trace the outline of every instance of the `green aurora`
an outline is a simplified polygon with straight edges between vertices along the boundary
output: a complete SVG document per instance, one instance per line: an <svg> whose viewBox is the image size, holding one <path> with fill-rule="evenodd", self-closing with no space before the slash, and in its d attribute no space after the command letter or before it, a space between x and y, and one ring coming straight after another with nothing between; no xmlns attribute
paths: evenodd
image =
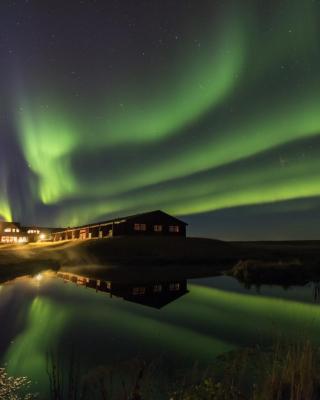
<svg viewBox="0 0 320 400"><path fill-rule="evenodd" d="M12 215L10 203L9 198L7 192L7 184L4 175L2 180L0 174L0 188L2 189L0 192L0 219L8 220L8 221L12 220Z"/></svg>
<svg viewBox="0 0 320 400"><path fill-rule="evenodd" d="M45 62L36 68L38 83L32 86L33 76L24 73L16 86L14 97L17 107L14 120L20 149L28 169L26 179L31 190L31 208L42 207L52 224L74 225L111 216L157 208L183 216L245 206L280 203L302 198L306 202L320 196L319 177L320 90L318 75L320 60L318 53L319 19L319 3L285 0L279 7L271 2L265 11L267 16L262 20L258 2L251 1L244 6L232 1L217 10L207 5L206 18L178 22L180 28L172 46L149 48L128 62L128 69L118 68L115 80L96 83L92 74L87 71L84 78L90 86L76 97L59 82L48 82ZM0 214L6 219L11 219L10 206L4 196L0 196ZM98 55L98 72L102 61Z"/></svg>
<svg viewBox="0 0 320 400"><path fill-rule="evenodd" d="M0 218L4 218L3 219L8 221L12 220L12 216L10 207L8 199L3 197L1 198L0 199Z"/></svg>

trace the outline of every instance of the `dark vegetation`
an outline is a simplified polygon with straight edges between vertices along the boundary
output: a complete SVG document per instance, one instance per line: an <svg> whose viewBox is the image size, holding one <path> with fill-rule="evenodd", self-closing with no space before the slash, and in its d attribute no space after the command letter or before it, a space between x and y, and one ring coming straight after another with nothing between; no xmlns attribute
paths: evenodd
<svg viewBox="0 0 320 400"><path fill-rule="evenodd" d="M227 273L248 285L255 284L255 285L268 284L280 284L284 286L297 285L303 285L309 281L320 281L320 241L298 241L294 242L251 242L235 243L242 254L241 257L233 267Z"/></svg>
<svg viewBox="0 0 320 400"><path fill-rule="evenodd" d="M287 344L279 342L272 348L263 350L259 348L243 349L226 354L217 359L212 366L205 369L196 366L192 369L181 371L180 377L176 378L168 384L159 383L159 370L165 371L164 366L156 363L148 363L137 359L108 366L102 366L83 374L79 365L72 356L66 369L52 354L48 354L48 366L47 370L49 393L47 399L31 394L27 397L19 396L19 392L24 384L30 385L26 378L10 378L6 376L2 381L0 372L0 400L10 397L1 397L1 393L6 393L6 384L10 387L14 396L9 399L69 400L93 400L97 399L116 400L255 400L318 400L320 396L320 356L319 349L313 347L308 340ZM16 381L17 387L13 385Z"/></svg>
<svg viewBox="0 0 320 400"><path fill-rule="evenodd" d="M296 259L290 260L268 261L254 260L250 259L248 260L240 261L227 273L243 282L248 286L266 284L278 284L283 286L298 285L303 285L314 278L312 272L303 267L300 261Z"/></svg>

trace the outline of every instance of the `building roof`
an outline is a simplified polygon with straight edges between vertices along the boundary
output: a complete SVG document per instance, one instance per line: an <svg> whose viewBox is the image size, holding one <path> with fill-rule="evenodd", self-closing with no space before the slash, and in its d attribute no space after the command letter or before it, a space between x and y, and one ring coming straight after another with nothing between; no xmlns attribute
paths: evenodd
<svg viewBox="0 0 320 400"><path fill-rule="evenodd" d="M4 221L0 221L0 226L18 226L19 228L20 224L21 223L16 222L12 221L14 222Z"/></svg>
<svg viewBox="0 0 320 400"><path fill-rule="evenodd" d="M41 231L48 231L53 232L51 233L62 231L66 229L61 227L57 228L46 227L35 225L29 225L27 226L23 226L22 228L26 230L31 229L37 229Z"/></svg>
<svg viewBox="0 0 320 400"><path fill-rule="evenodd" d="M78 229L85 228L89 226L95 226L104 225L117 222L124 222L128 220L137 218L141 216L156 214L162 214L182 224L187 225L189 225L187 223L169 214L164 212L161 210L155 210L153 211L135 214L123 217L118 217L113 219L107 220L100 222L89 223L84 225L73 227L69 227L62 230L62 231L67 230L74 229Z"/></svg>
<svg viewBox="0 0 320 400"><path fill-rule="evenodd" d="M8 227L16 227L24 231L26 231L29 229L37 229L45 231L56 232L64 230L65 228L60 227L58 228L44 227L36 225L32 225L22 226L20 222L10 221L12 222L6 221L1 221L0 219L0 229L2 229Z"/></svg>

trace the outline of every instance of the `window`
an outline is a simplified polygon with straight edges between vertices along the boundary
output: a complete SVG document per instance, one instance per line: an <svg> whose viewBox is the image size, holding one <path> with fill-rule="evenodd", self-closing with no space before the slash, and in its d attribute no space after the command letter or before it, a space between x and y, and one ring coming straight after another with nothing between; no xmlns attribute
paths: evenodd
<svg viewBox="0 0 320 400"><path fill-rule="evenodd" d="M140 224L136 223L135 225L134 223L134 230L137 231L146 231L146 224Z"/></svg>
<svg viewBox="0 0 320 400"><path fill-rule="evenodd" d="M30 229L26 232L29 234L40 234L40 231L35 229Z"/></svg>
<svg viewBox="0 0 320 400"><path fill-rule="evenodd" d="M162 291L162 285L160 284L156 284L155 286L154 284L153 291L154 293L158 293Z"/></svg>
<svg viewBox="0 0 320 400"><path fill-rule="evenodd" d="M179 231L179 226L175 225L173 226L169 226L169 232L174 232L178 233Z"/></svg>
<svg viewBox="0 0 320 400"><path fill-rule="evenodd" d="M144 295L146 290L146 288L144 287L134 287L132 291L132 294L135 295Z"/></svg>
<svg viewBox="0 0 320 400"><path fill-rule="evenodd" d="M162 225L154 225L154 231L157 232L161 232L162 230Z"/></svg>
<svg viewBox="0 0 320 400"><path fill-rule="evenodd" d="M180 284L178 283L171 283L169 286L169 290L172 291L179 291L180 289Z"/></svg>
<svg viewBox="0 0 320 400"><path fill-rule="evenodd" d="M15 236L2 236L1 239L2 242L5 243L16 243L18 240L19 239Z"/></svg>

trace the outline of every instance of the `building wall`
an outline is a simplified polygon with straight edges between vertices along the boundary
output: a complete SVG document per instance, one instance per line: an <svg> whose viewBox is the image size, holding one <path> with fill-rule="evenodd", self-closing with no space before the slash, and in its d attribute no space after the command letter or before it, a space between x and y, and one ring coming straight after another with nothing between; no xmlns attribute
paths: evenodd
<svg viewBox="0 0 320 400"><path fill-rule="evenodd" d="M182 223L180 223L175 220L162 219L158 218L157 219L147 218L138 218L140 219L131 220L131 219L119 224L115 224L113 232L114 236L120 236L124 235L133 236L141 236L145 235L160 236L186 236L186 226Z"/></svg>
<svg viewBox="0 0 320 400"><path fill-rule="evenodd" d="M186 236L186 225L181 221L162 212L152 212L133 217L132 217L122 221L116 221L108 223L94 224L79 228L68 228L67 230L53 234L53 241L77 239L84 239L108 237L115 236L144 236L142 235L184 237Z"/></svg>
<svg viewBox="0 0 320 400"><path fill-rule="evenodd" d="M0 225L0 243L9 243L16 244L21 243L19 244L27 243L28 241L27 233L24 230L20 225L19 223L15 222L1 222Z"/></svg>

